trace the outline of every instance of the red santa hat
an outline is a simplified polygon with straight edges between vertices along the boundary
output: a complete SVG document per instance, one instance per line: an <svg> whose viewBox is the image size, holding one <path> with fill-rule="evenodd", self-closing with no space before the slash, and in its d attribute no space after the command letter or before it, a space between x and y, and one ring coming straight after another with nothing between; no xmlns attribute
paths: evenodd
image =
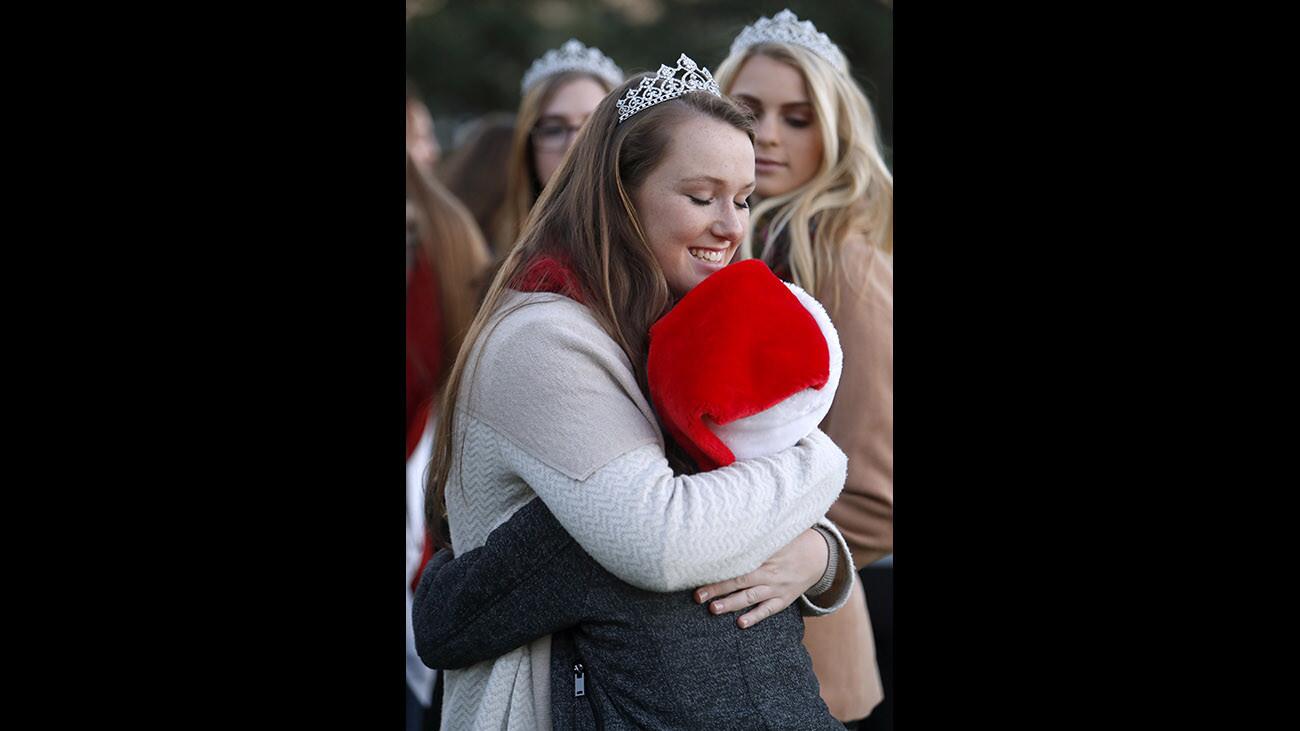
<svg viewBox="0 0 1300 731"><path fill-rule="evenodd" d="M829 410L842 369L842 353L837 335L822 305L800 288L781 281L760 260L747 260L728 266L705 279L652 327L647 371L651 396L664 427L703 470L713 469L741 459L768 455L792 445L812 431Z"/></svg>

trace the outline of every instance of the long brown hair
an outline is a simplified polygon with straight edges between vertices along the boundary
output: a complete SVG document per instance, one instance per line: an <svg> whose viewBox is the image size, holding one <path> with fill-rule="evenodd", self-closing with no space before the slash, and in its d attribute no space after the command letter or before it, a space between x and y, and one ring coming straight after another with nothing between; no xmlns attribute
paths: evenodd
<svg viewBox="0 0 1300 731"><path fill-rule="evenodd" d="M497 254L501 254L492 238L506 195L506 178L508 157L514 133L514 115L507 113L492 113L476 121L464 141L442 159L435 173L447 188L471 213L489 244Z"/></svg>
<svg viewBox="0 0 1300 731"><path fill-rule="evenodd" d="M445 487L451 470L457 397L466 378L466 364L477 341L491 334L483 332L509 287L535 260L548 255L566 263L579 283L583 302L604 331L616 342L633 365L641 390L648 393L645 370L649 327L674 304L664 274L646 240L630 196L664 158L675 130L697 114L720 120L753 137L752 117L734 102L698 91L642 110L619 125L616 102L643 77L637 75L603 98L528 216L518 244L508 253L462 346L445 387L426 490L426 524L433 529L436 541L446 542L438 527L445 512Z"/></svg>
<svg viewBox="0 0 1300 731"><path fill-rule="evenodd" d="M609 82L597 76L577 71L569 71L556 74L536 83L522 97L516 117L510 155L507 161L505 198L493 232L484 232L492 238L493 248L501 257L512 248L520 236L529 214L546 182L540 180L536 168L532 133L544 110L562 86L578 78L590 78L608 92L610 88Z"/></svg>
<svg viewBox="0 0 1300 731"><path fill-rule="evenodd" d="M437 272L445 346L443 351L448 362L454 357L477 311L477 294L476 281L489 264L490 255L483 237L469 212L425 167L416 163L408 153L406 160L406 197L412 203L420 249L425 262Z"/></svg>

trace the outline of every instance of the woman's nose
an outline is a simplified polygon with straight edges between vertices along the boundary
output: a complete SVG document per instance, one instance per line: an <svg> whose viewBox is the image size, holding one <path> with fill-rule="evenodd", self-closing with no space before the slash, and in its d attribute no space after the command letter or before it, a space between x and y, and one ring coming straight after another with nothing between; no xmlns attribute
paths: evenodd
<svg viewBox="0 0 1300 731"><path fill-rule="evenodd" d="M723 212L715 221L711 232L717 237L726 241L732 245L737 244L744 233L744 224L741 217L741 213L730 199L719 197L720 202L723 206Z"/></svg>
<svg viewBox="0 0 1300 731"><path fill-rule="evenodd" d="M756 121L755 134L755 140L756 144L769 147L774 146L779 144L779 140L776 121L774 114L765 114Z"/></svg>

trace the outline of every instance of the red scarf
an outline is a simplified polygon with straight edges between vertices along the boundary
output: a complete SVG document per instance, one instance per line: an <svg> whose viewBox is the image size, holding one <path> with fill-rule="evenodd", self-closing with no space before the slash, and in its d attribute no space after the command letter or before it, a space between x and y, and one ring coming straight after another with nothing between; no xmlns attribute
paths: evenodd
<svg viewBox="0 0 1300 731"><path fill-rule="evenodd" d="M436 390L442 376L444 353L444 329L437 275L434 265L428 261L422 250L418 249L407 290L406 301L406 433L407 458L411 456L424 431L430 409L437 396Z"/></svg>
<svg viewBox="0 0 1300 731"><path fill-rule="evenodd" d="M543 254L534 259L510 284L511 289L526 292L542 292L557 293L581 303L586 303L582 293L582 286L566 257L556 254Z"/></svg>
<svg viewBox="0 0 1300 731"><path fill-rule="evenodd" d="M420 249L416 253L406 298L406 455L409 461L424 432L437 394L436 389L442 375L443 363L444 332L436 269ZM419 567L411 581L411 590L415 590L425 565L433 553L431 537L426 529L422 558Z"/></svg>

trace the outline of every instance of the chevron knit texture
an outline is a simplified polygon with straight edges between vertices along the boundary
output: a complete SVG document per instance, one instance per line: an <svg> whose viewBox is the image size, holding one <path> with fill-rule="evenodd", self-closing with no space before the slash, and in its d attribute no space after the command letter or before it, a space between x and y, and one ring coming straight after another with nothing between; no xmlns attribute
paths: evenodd
<svg viewBox="0 0 1300 731"><path fill-rule="evenodd" d="M453 463L445 495L454 550L459 554L483 545L491 531L536 495L540 496L562 525L598 563L629 584L658 592L683 590L748 573L823 517L843 488L848 460L820 430L785 451L695 475L674 477L663 451L661 435L625 356L582 305L554 294L512 294L470 358L466 384L458 401ZM550 729L549 636L488 662L445 673L442 729ZM821 613L837 609L842 600L824 609L805 603L806 612Z"/></svg>

